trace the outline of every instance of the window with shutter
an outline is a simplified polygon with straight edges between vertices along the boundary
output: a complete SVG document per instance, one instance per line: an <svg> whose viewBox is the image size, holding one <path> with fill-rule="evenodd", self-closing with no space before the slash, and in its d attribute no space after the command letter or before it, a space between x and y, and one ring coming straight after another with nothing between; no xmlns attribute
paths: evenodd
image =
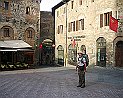
<svg viewBox="0 0 123 98"><path fill-rule="evenodd" d="M104 24L105 26L109 26L110 14L112 17L112 11L110 12L104 13Z"/></svg>

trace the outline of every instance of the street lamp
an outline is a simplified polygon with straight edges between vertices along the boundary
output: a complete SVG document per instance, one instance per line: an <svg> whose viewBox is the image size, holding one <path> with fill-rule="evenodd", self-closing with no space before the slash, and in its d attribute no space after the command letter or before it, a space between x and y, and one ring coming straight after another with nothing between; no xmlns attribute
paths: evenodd
<svg viewBox="0 0 123 98"><path fill-rule="evenodd" d="M67 65L67 3L68 5L67 0L62 0L62 2L66 4L66 45L65 58L65 68Z"/></svg>

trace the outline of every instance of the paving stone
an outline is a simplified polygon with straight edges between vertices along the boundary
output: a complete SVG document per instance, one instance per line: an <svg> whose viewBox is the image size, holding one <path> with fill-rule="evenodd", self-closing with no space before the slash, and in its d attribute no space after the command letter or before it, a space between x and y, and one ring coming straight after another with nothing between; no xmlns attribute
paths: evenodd
<svg viewBox="0 0 123 98"><path fill-rule="evenodd" d="M47 68L43 68L26 70L6 71L0 72L0 98L123 98L123 80L122 75L123 77L123 71L119 70L100 68L91 68L87 69L86 78L86 87L84 88L80 88L76 87L78 83L78 76L76 70L75 72L75 68L57 67L51 67Z"/></svg>

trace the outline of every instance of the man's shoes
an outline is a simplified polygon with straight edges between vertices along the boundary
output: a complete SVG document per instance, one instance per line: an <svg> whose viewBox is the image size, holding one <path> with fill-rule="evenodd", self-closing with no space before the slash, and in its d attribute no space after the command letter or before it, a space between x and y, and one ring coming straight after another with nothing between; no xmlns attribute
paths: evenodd
<svg viewBox="0 0 123 98"><path fill-rule="evenodd" d="M81 87L81 85L76 86L79 87Z"/></svg>
<svg viewBox="0 0 123 98"><path fill-rule="evenodd" d="M83 88L86 86L84 85L82 86L80 87Z"/></svg>

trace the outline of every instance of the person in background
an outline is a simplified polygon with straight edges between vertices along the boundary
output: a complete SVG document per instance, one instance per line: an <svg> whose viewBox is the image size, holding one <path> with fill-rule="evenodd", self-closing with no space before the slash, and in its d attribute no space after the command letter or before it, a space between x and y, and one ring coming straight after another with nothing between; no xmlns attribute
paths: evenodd
<svg viewBox="0 0 123 98"><path fill-rule="evenodd" d="M76 72L78 68L79 83L80 84L76 87L79 87L84 88L85 86L85 79L86 65L86 60L83 55L85 55L80 51L79 50L78 55L76 67Z"/></svg>

